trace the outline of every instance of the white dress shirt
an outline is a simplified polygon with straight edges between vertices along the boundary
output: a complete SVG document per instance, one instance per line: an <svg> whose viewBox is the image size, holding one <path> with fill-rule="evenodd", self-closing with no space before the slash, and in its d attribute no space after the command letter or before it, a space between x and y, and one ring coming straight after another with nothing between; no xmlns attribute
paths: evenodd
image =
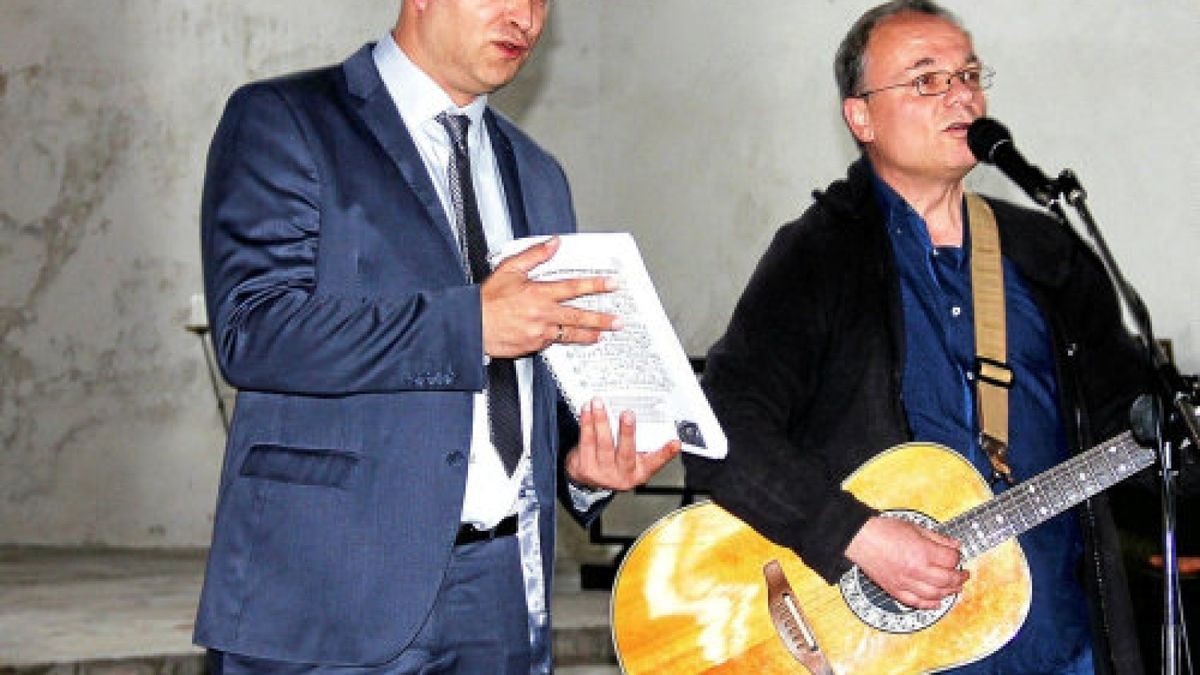
<svg viewBox="0 0 1200 675"><path fill-rule="evenodd" d="M483 119L487 96L480 96L465 107L456 106L445 91L407 57L389 34L376 44L373 54L377 68L423 160L450 223L456 222L449 192L448 168L452 149L446 129L434 118L442 112L467 115L470 119L468 143L473 182L488 248L492 251L513 238L500 172ZM532 424L532 365L529 357L516 360L524 452L513 474L508 475L490 438L486 390L476 393L474 400L473 426L469 465L461 521L489 529L508 515L516 513L518 493L524 476L530 471L529 449ZM458 240L457 228L451 226L452 234Z"/></svg>

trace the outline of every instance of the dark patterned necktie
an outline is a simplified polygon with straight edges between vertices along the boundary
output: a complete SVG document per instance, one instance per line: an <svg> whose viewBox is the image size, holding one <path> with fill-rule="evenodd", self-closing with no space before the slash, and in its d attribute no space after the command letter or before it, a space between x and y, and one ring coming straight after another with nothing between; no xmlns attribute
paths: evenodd
<svg viewBox="0 0 1200 675"><path fill-rule="evenodd" d="M447 130L453 149L449 163L449 189L460 247L468 281L481 284L491 272L486 258L488 250L473 184L467 142L467 136L470 119L465 115L443 113L436 118ZM523 439L515 364L512 359L490 358L488 365L488 406L490 437L509 476L513 473L523 452Z"/></svg>

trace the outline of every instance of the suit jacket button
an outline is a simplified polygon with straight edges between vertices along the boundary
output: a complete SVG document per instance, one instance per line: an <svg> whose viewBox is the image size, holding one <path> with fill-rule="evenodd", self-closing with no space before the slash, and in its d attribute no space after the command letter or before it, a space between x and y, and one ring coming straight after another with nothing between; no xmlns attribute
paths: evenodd
<svg viewBox="0 0 1200 675"><path fill-rule="evenodd" d="M463 464L465 458L463 453L460 451L453 451L447 454L446 459L447 464L451 466L459 466Z"/></svg>

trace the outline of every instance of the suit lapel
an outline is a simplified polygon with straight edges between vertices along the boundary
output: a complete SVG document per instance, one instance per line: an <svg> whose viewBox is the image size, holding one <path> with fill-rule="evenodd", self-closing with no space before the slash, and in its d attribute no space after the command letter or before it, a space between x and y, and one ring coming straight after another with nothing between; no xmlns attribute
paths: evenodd
<svg viewBox="0 0 1200 675"><path fill-rule="evenodd" d="M367 44L343 64L348 90L352 96L356 110L379 143L397 166L405 182L422 205L430 222L440 234L448 249L448 253L456 258L460 255L451 228L438 196L414 142L382 80L375 65L372 52L373 44Z"/></svg>
<svg viewBox="0 0 1200 675"><path fill-rule="evenodd" d="M430 222L440 234L451 255L459 257L458 247L442 205L410 134L386 89L375 65L372 53L373 45L367 44L343 64L348 89L356 109L372 134L398 168L406 183L422 205ZM484 118L499 168L514 238L529 236L531 231L526 212L520 174L514 148L491 110L486 109Z"/></svg>
<svg viewBox="0 0 1200 675"><path fill-rule="evenodd" d="M523 194L515 155L510 141L497 124L495 115L489 107L484 114L484 119L500 172L509 213L511 227L514 238L529 236L530 231L525 212Z"/></svg>

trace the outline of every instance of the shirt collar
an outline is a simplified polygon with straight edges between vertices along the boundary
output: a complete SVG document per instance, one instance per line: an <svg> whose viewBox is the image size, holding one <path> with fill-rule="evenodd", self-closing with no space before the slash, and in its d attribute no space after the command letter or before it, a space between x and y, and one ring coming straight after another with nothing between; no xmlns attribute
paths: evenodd
<svg viewBox="0 0 1200 675"><path fill-rule="evenodd" d="M438 125L435 119L438 114L447 112L467 115L471 119L469 143L477 143L480 137L483 115L487 105L487 95L481 95L465 106L457 106L440 86L402 51L390 33L375 44L373 55L378 71L402 118L411 131L421 128L431 121Z"/></svg>
<svg viewBox="0 0 1200 675"><path fill-rule="evenodd" d="M929 234L926 222L905 199L881 178L874 170L868 159L866 163L870 171L874 196L884 215L885 226L892 237L903 237L916 242L927 254L936 252ZM963 241L961 247L945 247L944 253L959 253L951 258L956 267L962 265L970 245L970 232L967 207L964 200L963 209Z"/></svg>
<svg viewBox="0 0 1200 675"><path fill-rule="evenodd" d="M872 164L868 159L867 164L871 178L873 193L889 227L914 217L924 225L923 220L902 197L875 172Z"/></svg>

